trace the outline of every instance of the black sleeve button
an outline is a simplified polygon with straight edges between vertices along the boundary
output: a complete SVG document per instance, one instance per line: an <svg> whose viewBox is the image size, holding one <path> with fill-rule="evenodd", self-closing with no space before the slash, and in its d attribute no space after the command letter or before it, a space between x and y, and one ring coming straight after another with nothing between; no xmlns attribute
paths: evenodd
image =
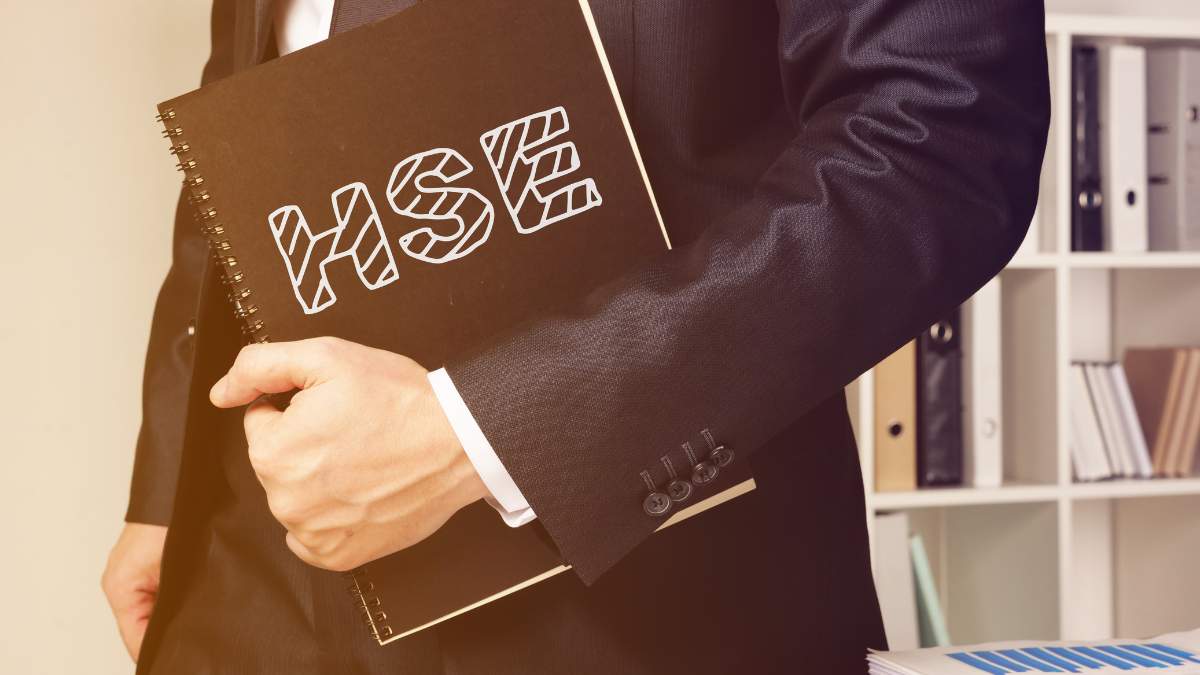
<svg viewBox="0 0 1200 675"><path fill-rule="evenodd" d="M700 486L710 483L715 479L719 471L718 467L714 464L704 461L700 461L694 467L692 478L692 482L697 485Z"/></svg>
<svg viewBox="0 0 1200 675"><path fill-rule="evenodd" d="M676 478L667 485L667 492L673 502L681 502L686 500L691 496L693 489L692 484L685 480Z"/></svg>
<svg viewBox="0 0 1200 675"><path fill-rule="evenodd" d="M671 510L672 506L671 498L667 494L659 492L652 492L644 499L643 506L644 510L648 515L656 517L661 517Z"/></svg>
<svg viewBox="0 0 1200 675"><path fill-rule="evenodd" d="M734 452L730 449L723 445L720 445L711 452L710 459L720 467L728 466L733 460L734 456Z"/></svg>

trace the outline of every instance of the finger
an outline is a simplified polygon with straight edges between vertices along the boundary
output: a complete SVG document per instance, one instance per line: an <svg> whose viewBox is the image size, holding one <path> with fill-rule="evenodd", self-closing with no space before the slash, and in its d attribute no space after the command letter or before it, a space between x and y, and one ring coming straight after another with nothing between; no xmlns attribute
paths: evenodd
<svg viewBox="0 0 1200 675"><path fill-rule="evenodd" d="M269 430L284 413L275 408L273 404L266 400L260 399L251 404L247 409L244 416L244 426L247 442L252 446L259 438L271 432Z"/></svg>
<svg viewBox="0 0 1200 675"><path fill-rule="evenodd" d="M136 663L150 615L153 609L154 595L139 592L129 605L115 612L120 636L132 660Z"/></svg>
<svg viewBox="0 0 1200 675"><path fill-rule="evenodd" d="M289 531L285 538L285 542L289 549L299 558L306 563L316 567L325 568L319 561L318 557L306 546L302 543Z"/></svg>
<svg viewBox="0 0 1200 675"><path fill-rule="evenodd" d="M318 382L328 362L326 341L318 339L299 341L248 345L241 350L229 372L214 384L210 392L210 399L216 407L229 408L248 404L263 394L281 393L309 387Z"/></svg>
<svg viewBox="0 0 1200 675"><path fill-rule="evenodd" d="M135 619L130 629L130 634L126 642L126 646L134 663L137 663L147 627L148 625L149 615L139 617Z"/></svg>

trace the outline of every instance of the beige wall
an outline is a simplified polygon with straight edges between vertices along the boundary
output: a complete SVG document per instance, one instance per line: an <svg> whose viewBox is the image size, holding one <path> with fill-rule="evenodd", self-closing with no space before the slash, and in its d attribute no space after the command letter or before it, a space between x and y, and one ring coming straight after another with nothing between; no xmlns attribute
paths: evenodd
<svg viewBox="0 0 1200 675"><path fill-rule="evenodd" d="M0 319L0 423L3 466L0 470L0 589L0 672L25 675L60 674L116 675L133 671L120 645L97 582L107 551L121 524L139 415L140 373L153 299L169 259L170 225L179 183L153 118L155 102L195 87L208 50L208 0L65 0L3 0L0 25L0 187L3 209L0 287L7 290Z"/></svg>
<svg viewBox="0 0 1200 675"><path fill-rule="evenodd" d="M0 569L3 590L0 615L0 672L28 675L78 673L113 675L132 672L117 637L97 583L107 550L120 526L139 415L140 370L153 299L169 258L170 223L178 182L152 116L155 102L194 87L207 51L209 3L203 0L129 0L48 2L4 0L0 39L0 182L4 208L4 262L0 264L0 286L8 290L0 333L0 408L4 465L0 472L0 513L4 513ZM1192 0L1050 0L1051 11L1131 11L1200 17L1200 4Z"/></svg>

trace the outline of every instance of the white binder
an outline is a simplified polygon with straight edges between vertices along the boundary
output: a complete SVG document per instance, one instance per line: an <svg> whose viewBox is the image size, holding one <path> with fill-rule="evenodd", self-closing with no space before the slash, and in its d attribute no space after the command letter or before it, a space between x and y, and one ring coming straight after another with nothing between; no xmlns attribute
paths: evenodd
<svg viewBox="0 0 1200 675"><path fill-rule="evenodd" d="M1200 49L1179 47L1163 47L1149 50L1147 56L1148 79L1147 83L1149 143L1148 147L1149 191L1149 247L1153 250L1200 250L1200 124Z"/></svg>
<svg viewBox="0 0 1200 675"><path fill-rule="evenodd" d="M963 341L964 441L964 479L967 484L978 487L997 487L1001 486L1003 470L1002 447L1001 308L1001 280L996 276L977 292L967 303L962 314Z"/></svg>
<svg viewBox="0 0 1200 675"><path fill-rule="evenodd" d="M1114 45L1100 50L1100 76L1099 81L1102 176L1105 205L1103 216L1106 249L1119 252L1145 252L1148 248L1148 210L1146 52L1142 46Z"/></svg>
<svg viewBox="0 0 1200 675"><path fill-rule="evenodd" d="M1107 478L1113 475L1114 471L1108 457L1085 374L1084 363L1072 363L1071 368L1070 395L1071 431L1070 446L1072 455L1075 477L1079 481L1091 481Z"/></svg>
<svg viewBox="0 0 1200 675"><path fill-rule="evenodd" d="M878 598L888 644L891 649L915 649L919 647L916 593L911 556L909 550L909 520L905 511L876 515L874 538L875 549L874 564L874 573Z"/></svg>

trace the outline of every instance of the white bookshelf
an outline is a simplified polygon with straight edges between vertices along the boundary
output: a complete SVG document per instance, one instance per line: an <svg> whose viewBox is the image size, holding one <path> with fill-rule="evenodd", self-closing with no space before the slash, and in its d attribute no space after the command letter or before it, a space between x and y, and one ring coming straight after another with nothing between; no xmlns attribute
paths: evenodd
<svg viewBox="0 0 1200 675"><path fill-rule="evenodd" d="M1070 253L1069 83L1071 46L1079 43L1200 44L1200 21L1077 15L1048 15L1046 25L1052 99L1052 123L1041 183L1040 236L1036 253L1013 260L1002 274L1002 315L1004 483L1000 488L935 488L904 492L874 492L873 375L869 370L847 389L863 465L869 531L873 534L875 513L904 510L926 543L952 637L956 643L1011 639L1084 639L1147 635L1200 626L1200 478L1108 481L1088 484L1073 483L1068 442L1068 372L1073 359L1116 359L1129 346L1200 343L1200 253Z"/></svg>

